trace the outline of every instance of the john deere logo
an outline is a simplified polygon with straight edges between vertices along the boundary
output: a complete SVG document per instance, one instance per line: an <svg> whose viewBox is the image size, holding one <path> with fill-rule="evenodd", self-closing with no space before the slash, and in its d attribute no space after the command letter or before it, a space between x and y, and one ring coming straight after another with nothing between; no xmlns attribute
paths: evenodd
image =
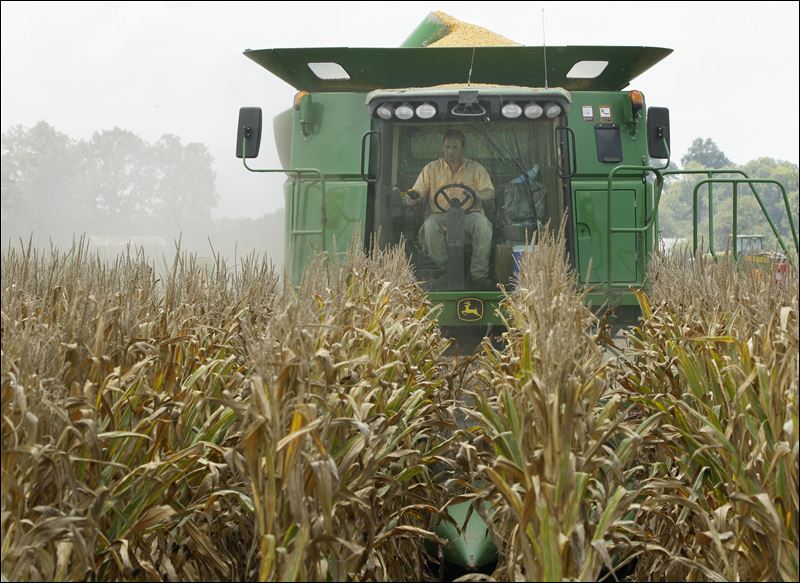
<svg viewBox="0 0 800 583"><path fill-rule="evenodd" d="M484 314L484 306L482 300L475 298L462 298L458 304L458 318L463 321L477 321L482 319Z"/></svg>

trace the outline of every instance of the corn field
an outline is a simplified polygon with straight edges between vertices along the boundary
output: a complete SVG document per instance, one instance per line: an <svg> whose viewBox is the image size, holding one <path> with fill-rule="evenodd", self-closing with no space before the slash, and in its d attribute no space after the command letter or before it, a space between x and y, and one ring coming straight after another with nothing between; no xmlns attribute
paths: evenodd
<svg viewBox="0 0 800 583"><path fill-rule="evenodd" d="M434 532L452 504L473 499L498 550L498 562L484 578L495 580L798 580L798 278L794 272L778 286L732 262L657 257L651 264L649 287L637 293L644 316L620 343L587 306L565 258L563 235L543 236L536 253L525 254L518 285L504 300L507 329L501 342L486 339L474 355L454 359L437 324L437 310L415 279L402 249L365 253L357 242L345 257L317 259L298 287L282 284L269 262L251 255L233 266L218 258L210 267L177 250L171 265L156 266L134 249L107 263L78 243L68 252L10 245L2 255L2 574L7 580L138 581L239 580L280 581L441 581L443 540Z"/></svg>

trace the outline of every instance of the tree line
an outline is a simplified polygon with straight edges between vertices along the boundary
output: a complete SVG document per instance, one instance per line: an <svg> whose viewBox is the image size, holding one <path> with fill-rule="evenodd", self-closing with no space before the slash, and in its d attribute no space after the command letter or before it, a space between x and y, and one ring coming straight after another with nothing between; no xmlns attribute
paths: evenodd
<svg viewBox="0 0 800 583"><path fill-rule="evenodd" d="M204 144L183 142L176 135L164 135L152 144L133 133L119 128L95 132L90 139L75 140L42 121L32 127L14 126L2 135L2 169L0 173L2 197L2 228L4 243L13 238L27 239L32 235L37 244L69 244L76 235L87 234L97 241L119 241L128 238L165 241L170 253L172 242L180 237L183 248L209 254L211 240L216 252L245 254L252 249L278 260L283 254L283 224L283 212L252 219L212 219L211 210L219 200L212 157Z"/></svg>
<svg viewBox="0 0 800 583"><path fill-rule="evenodd" d="M207 226L210 221L210 210L218 201L211 157L206 146L197 143L183 144L177 136L165 135L151 145L132 132L116 128L95 133L89 140L73 140L44 121L28 129L17 125L2 135L2 194L3 228L14 226L15 230L47 233L55 237L85 231L100 234L120 234L138 235L164 232L166 226Z"/></svg>

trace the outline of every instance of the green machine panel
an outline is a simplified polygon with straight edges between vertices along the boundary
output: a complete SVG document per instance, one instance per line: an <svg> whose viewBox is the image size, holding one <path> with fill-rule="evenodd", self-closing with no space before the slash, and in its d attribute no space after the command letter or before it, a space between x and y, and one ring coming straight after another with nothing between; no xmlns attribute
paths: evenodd
<svg viewBox="0 0 800 583"><path fill-rule="evenodd" d="M328 175L345 175L360 176L362 135L370 130L371 120L364 102L365 93L313 93L305 99L311 99L308 107L294 111L291 156L291 168L315 168ZM301 116L301 110L305 116Z"/></svg>
<svg viewBox="0 0 800 583"><path fill-rule="evenodd" d="M633 124L630 99L628 92L572 92L573 103L568 115L569 128L574 131L577 144L577 171L581 176L593 175L607 176L614 167L621 164L640 165L647 162L646 137L646 123L641 119ZM621 159L616 161L602 160L597 143L598 133L617 134L621 151Z"/></svg>
<svg viewBox="0 0 800 583"><path fill-rule="evenodd" d="M319 179L306 178L298 183L286 181L286 263L290 270L289 274L292 281L299 283L304 267L310 263L316 254L324 250L334 255L346 252L350 245L356 232L363 238L366 212L367 186L363 181L327 181L324 198Z"/></svg>
<svg viewBox="0 0 800 583"><path fill-rule="evenodd" d="M607 204L607 183L602 181L573 183L574 195L575 232L577 255L581 283L599 283L605 281L608 267L606 258L607 254L608 219ZM644 184L640 181L618 181L612 192L612 227L633 227L642 226L644 219ZM643 275L640 265L640 242L636 233L615 233L612 237L612 282L617 283L639 283Z"/></svg>

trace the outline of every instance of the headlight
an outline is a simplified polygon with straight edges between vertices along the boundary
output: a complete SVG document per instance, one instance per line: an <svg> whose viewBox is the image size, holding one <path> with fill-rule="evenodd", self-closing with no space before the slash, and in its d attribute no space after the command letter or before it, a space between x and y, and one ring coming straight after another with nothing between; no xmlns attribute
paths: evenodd
<svg viewBox="0 0 800 583"><path fill-rule="evenodd" d="M546 104L544 108L544 112L547 118L553 118L558 117L561 113L561 108L558 104L550 102Z"/></svg>
<svg viewBox="0 0 800 583"><path fill-rule="evenodd" d="M416 108L416 114L419 118L424 119L431 119L436 115L437 111L435 106L428 103L424 103Z"/></svg>
<svg viewBox="0 0 800 583"><path fill-rule="evenodd" d="M513 119L519 117L522 113L522 108L518 104L514 103L508 103L503 106L501 110L502 115L507 118Z"/></svg>
<svg viewBox="0 0 800 583"><path fill-rule="evenodd" d="M393 115L393 109L391 105L386 104L382 104L376 109L376 113L381 119L386 120L390 120Z"/></svg>
<svg viewBox="0 0 800 583"><path fill-rule="evenodd" d="M534 103L530 103L525 106L524 110L524 114L526 118L532 119L536 119L542 116L544 111L541 105Z"/></svg>
<svg viewBox="0 0 800 583"><path fill-rule="evenodd" d="M411 119L414 115L414 111L411 106L407 104L403 104L395 109L395 114L397 118L403 120L407 120Z"/></svg>
<svg viewBox="0 0 800 583"><path fill-rule="evenodd" d="M635 117L643 108L644 104L644 99L643 95L639 90L633 90L629 92L632 108L632 113Z"/></svg>

